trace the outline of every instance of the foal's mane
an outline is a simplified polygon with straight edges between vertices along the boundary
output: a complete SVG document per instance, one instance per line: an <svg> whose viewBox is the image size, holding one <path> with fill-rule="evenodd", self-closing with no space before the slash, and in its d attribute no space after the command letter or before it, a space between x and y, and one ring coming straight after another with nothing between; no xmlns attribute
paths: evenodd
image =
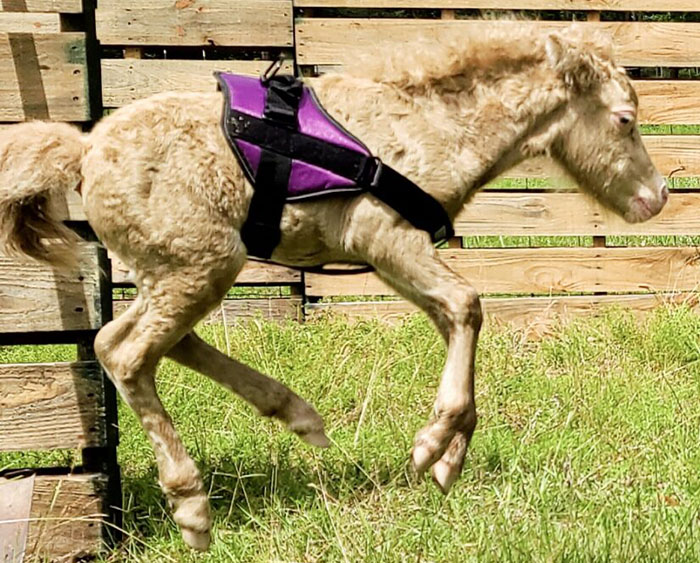
<svg viewBox="0 0 700 563"><path fill-rule="evenodd" d="M381 83L390 84L400 87L428 87L446 78L479 74L500 75L526 65L535 65L544 61L546 56L545 48L546 38L554 32L541 30L534 33L532 25L519 25L519 21L509 21L504 25L493 25L490 19L475 25L469 25L459 30L447 30L432 38L422 37L412 42L375 47L346 69L349 74ZM573 48L572 56L596 60L603 66L610 66L612 62L612 45L609 37L585 29L585 25L573 25L557 34Z"/></svg>

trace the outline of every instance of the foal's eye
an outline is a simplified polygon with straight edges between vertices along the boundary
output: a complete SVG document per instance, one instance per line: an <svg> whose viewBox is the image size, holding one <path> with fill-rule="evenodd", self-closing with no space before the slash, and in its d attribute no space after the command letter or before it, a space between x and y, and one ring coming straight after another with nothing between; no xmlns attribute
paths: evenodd
<svg viewBox="0 0 700 563"><path fill-rule="evenodd" d="M631 128L635 121L635 117L634 112L626 110L614 112L613 118L616 125L622 129L626 130Z"/></svg>
<svg viewBox="0 0 700 563"><path fill-rule="evenodd" d="M622 110L613 111L612 116L612 121L618 129L623 135L628 133L634 130L635 119L635 113L629 109L626 108Z"/></svg>

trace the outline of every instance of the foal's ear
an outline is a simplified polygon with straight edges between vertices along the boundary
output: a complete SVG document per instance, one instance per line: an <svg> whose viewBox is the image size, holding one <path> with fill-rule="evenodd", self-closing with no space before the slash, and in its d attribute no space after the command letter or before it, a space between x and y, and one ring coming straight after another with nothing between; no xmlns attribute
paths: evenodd
<svg viewBox="0 0 700 563"><path fill-rule="evenodd" d="M545 44L546 59L549 64L564 80L567 86L581 90L587 90L602 79L594 61L593 54L575 43L565 38L560 33L552 33L547 38Z"/></svg>

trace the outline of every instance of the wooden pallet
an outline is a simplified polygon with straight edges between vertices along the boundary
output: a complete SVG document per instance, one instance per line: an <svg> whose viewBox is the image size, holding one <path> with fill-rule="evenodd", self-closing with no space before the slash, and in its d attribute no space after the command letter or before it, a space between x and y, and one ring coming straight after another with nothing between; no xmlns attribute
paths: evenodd
<svg viewBox="0 0 700 563"><path fill-rule="evenodd" d="M70 471L43 467L20 471L22 475L38 473L33 485L26 557L62 560L96 554L103 550L105 540L118 535L113 527L119 520L117 509L120 505L119 474L116 462L116 396L95 359L91 347L96 330L111 317L110 286L102 273L107 265L106 256L95 244L86 242L79 247L79 266L69 273L58 272L47 266L0 257L0 302L4 305L0 321L0 345L21 344L75 343L78 361L40 364L0 364L0 452L66 449L83 451L83 465ZM2 478L0 486L9 486L7 479Z"/></svg>

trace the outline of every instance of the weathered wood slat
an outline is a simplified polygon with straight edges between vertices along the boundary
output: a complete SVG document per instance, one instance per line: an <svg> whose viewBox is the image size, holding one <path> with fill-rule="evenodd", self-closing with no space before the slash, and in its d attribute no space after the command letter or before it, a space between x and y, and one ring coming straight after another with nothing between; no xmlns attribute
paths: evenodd
<svg viewBox="0 0 700 563"><path fill-rule="evenodd" d="M640 99L639 116L639 122L647 124L700 124L700 80L665 81L661 80L640 80L633 83Z"/></svg>
<svg viewBox="0 0 700 563"><path fill-rule="evenodd" d="M86 217L83 208L81 194L74 190L65 193L62 199L57 198L55 201L57 215L63 220L78 221L86 221Z"/></svg>
<svg viewBox="0 0 700 563"><path fill-rule="evenodd" d="M642 223L630 224L582 194L549 192L523 192L511 190L505 192L493 191L481 191L469 202L455 219L454 225L457 236L495 235L514 236L542 235L563 236L642 235L700 235L700 193L673 193L661 214L649 221ZM62 217L76 221L85 219L80 197L75 191L68 194L67 204L62 210ZM115 259L113 269L114 282L118 285L126 284L127 269ZM300 281L299 274L288 273L284 279L271 278L269 283L296 283ZM248 275L244 269L241 280Z"/></svg>
<svg viewBox="0 0 700 563"><path fill-rule="evenodd" d="M244 320L259 318L276 321L293 320L301 320L302 312L302 298L293 296L288 298L261 298L239 299L229 299L222 302L221 306L213 311L206 320L207 323L223 323L231 325Z"/></svg>
<svg viewBox="0 0 700 563"><path fill-rule="evenodd" d="M302 310L302 298L297 296L279 298L252 298L230 299L224 300L221 305L211 312L203 322L209 324L219 323L223 322L228 325L234 325L242 321L260 318L273 321L296 320L301 320ZM115 317L125 311L133 301L127 300L114 300L113 305L113 310Z"/></svg>
<svg viewBox="0 0 700 563"><path fill-rule="evenodd" d="M482 9L515 10L586 10L621 11L700 11L700 5L694 0L498 0L346 0L294 0L295 7L354 8L407 8Z"/></svg>
<svg viewBox="0 0 700 563"><path fill-rule="evenodd" d="M15 0L2 0L0 3L0 12L16 12L20 11L35 12L70 13L78 13L82 12L82 0L24 0L20 3Z"/></svg>
<svg viewBox="0 0 700 563"><path fill-rule="evenodd" d="M39 68L35 71L41 75L41 84L30 85L43 90L46 100L46 107L50 119L61 121L85 121L90 119L89 108L85 43L85 34L81 33L65 32L67 33L35 33L33 37ZM23 106L8 33L0 33L0 121L22 121L27 119ZM30 61L24 60L22 64L30 64ZM39 94L32 95L35 99Z"/></svg>
<svg viewBox="0 0 700 563"><path fill-rule="evenodd" d="M220 306L210 313L202 322L206 324L224 323L228 325L234 325L240 322L258 318L272 321L301 320L302 310L302 297L268 298L254 298L228 299L223 301ZM130 306L133 301L120 299L113 301L113 312L115 317L121 314Z"/></svg>
<svg viewBox="0 0 700 563"><path fill-rule="evenodd" d="M578 316L587 316L599 314L609 307L619 307L639 315L647 313L667 304L685 304L697 310L699 306L697 294L676 293L672 294L613 295L593 296L490 298L481 299L486 319L485 324L507 324L513 327L524 328L533 335L544 335L558 322L567 322ZM326 303L313 303L305 305L308 316L312 318L327 314L341 315L351 321L375 319L390 323L400 322L408 315L420 310L408 301L366 301L360 302Z"/></svg>
<svg viewBox="0 0 700 563"><path fill-rule="evenodd" d="M236 284L247 285L245 284L264 285L294 284L301 282L301 274L299 271L279 265L253 261L248 261L242 270L236 280ZM132 285L129 276L129 269L116 256L111 256L112 266L112 280L114 285L119 286L128 286Z"/></svg>
<svg viewBox="0 0 700 563"><path fill-rule="evenodd" d="M140 0L100 0L96 13L97 35L102 44L131 45L198 45L288 47L293 46L292 27L292 0L249 0L245 2L232 2L228 0L153 0L145 3Z"/></svg>
<svg viewBox="0 0 700 563"><path fill-rule="evenodd" d="M25 262L0 256L0 334L98 329L101 325L99 274L97 263L97 250L95 244L79 244L79 267L72 272L58 272L47 266L32 262Z"/></svg>
<svg viewBox="0 0 700 563"><path fill-rule="evenodd" d="M696 194L673 194L667 206L661 215L649 222L633 225L627 224L578 195L566 194L521 194L511 192L506 193L481 193L466 209L474 208L474 203L481 202L480 213L486 213L485 205L496 206L490 213L473 218L486 230L470 231L472 225L461 227L462 216L458 217L456 225L460 234L568 234L575 235L618 234L696 234L698 229L698 219L692 209L700 203ZM700 176L700 135L667 135L659 136L647 135L644 139L655 163L664 175L676 170L675 176ZM532 160L509 171L503 176L512 177L542 177L548 174L557 175L556 166L544 160ZM80 195L71 191L59 209L62 217L73 220L85 220ZM501 232L487 232L491 221L506 228ZM508 223L511 218L521 223L513 226Z"/></svg>
<svg viewBox="0 0 700 563"><path fill-rule="evenodd" d="M549 192L541 193L484 191L479 193L463 208L454 223L456 234L460 236L492 235L517 236L540 235L565 236L640 235L700 235L700 193L673 193L661 214L647 222L631 224L604 208L587 196L577 193L563 193Z"/></svg>
<svg viewBox="0 0 700 563"><path fill-rule="evenodd" d="M82 448L104 445L106 438L104 423L104 410L101 371L96 363L83 362L77 363L27 364L0 364L0 451L41 450L64 448Z"/></svg>
<svg viewBox="0 0 700 563"><path fill-rule="evenodd" d="M545 30L559 30L569 26L570 22L535 21L420 20L416 19L378 19L302 18L296 21L295 28L298 64L316 64L325 65L342 64L352 60L361 52L366 52L369 45L378 50L380 44L384 48L389 43L407 45L420 36L437 37L450 30L466 33L482 32L486 26L530 26L534 32ZM611 34L615 42L618 63L630 66L691 66L700 65L700 25L679 23L601 22L584 24Z"/></svg>
<svg viewBox="0 0 700 563"><path fill-rule="evenodd" d="M657 169L664 175L669 175L672 171L676 177L691 177L700 175L700 135L647 135L642 138ZM504 177L517 178L537 177L537 178L561 176L562 172L550 161L538 158L527 161L503 174Z"/></svg>
<svg viewBox="0 0 700 563"><path fill-rule="evenodd" d="M482 293L511 294L543 294L577 292L602 292L693 291L700 285L700 250L687 247L671 248L661 247L631 248L530 248L443 250L439 252L450 267L468 280ZM350 295L391 295L395 293L373 274L334 277L321 274L305 274L306 295L320 297Z"/></svg>
<svg viewBox="0 0 700 563"><path fill-rule="evenodd" d="M117 107L147 96L164 91L210 91L217 86L212 73L216 70L258 75L269 65L269 61L199 61L164 59L104 59L102 63L103 102L106 107ZM635 85L640 98L640 122L652 124L688 124L700 121L700 81L636 81ZM289 62L282 71L292 72ZM673 104L669 104L669 99L673 99Z"/></svg>
<svg viewBox="0 0 700 563"><path fill-rule="evenodd" d="M51 561L73 561L91 554L94 555L103 550L103 536L105 525L107 478L104 474L82 474L80 475L53 475L37 476L35 480L30 523L27 544L27 556L25 560L35 561L47 559Z"/></svg>
<svg viewBox="0 0 700 563"><path fill-rule="evenodd" d="M59 14L43 13L0 12L0 32L31 33L57 33L61 31L60 26L60 19Z"/></svg>
<svg viewBox="0 0 700 563"><path fill-rule="evenodd" d="M189 91L204 92L216 90L216 81L213 75L214 71L234 72L259 76L269 65L270 61L201 60L145 59L104 59L102 63L103 104L107 107L119 107L132 101L165 91ZM292 72L292 64L288 61L283 67L282 72Z"/></svg>

